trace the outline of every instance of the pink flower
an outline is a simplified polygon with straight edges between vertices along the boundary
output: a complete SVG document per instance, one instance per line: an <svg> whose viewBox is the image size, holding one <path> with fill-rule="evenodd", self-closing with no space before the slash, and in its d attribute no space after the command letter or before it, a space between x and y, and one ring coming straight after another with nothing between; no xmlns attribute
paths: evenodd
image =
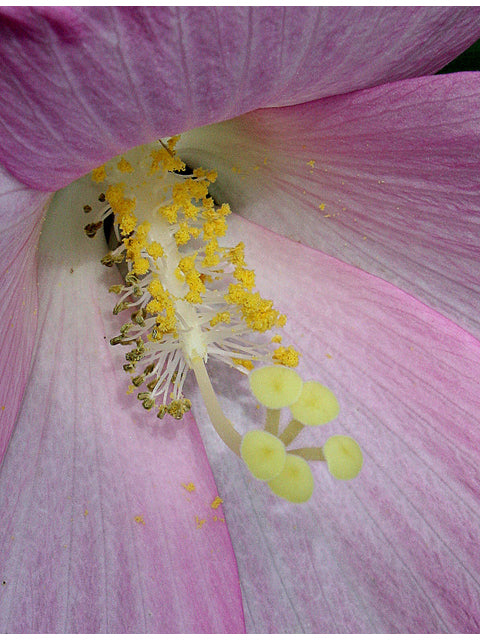
<svg viewBox="0 0 480 640"><path fill-rule="evenodd" d="M1 9L0 69L1 321L0 449L6 453L0 472L0 630L4 632L242 632L372 632L478 632L480 628L479 494L480 413L479 248L480 89L478 73L430 76L480 36L480 12L476 9L182 8L123 9L77 8ZM159 424L127 395L121 356L108 340L119 331L107 290L118 276L100 265L103 241L84 238L82 207L95 193L85 180L57 194L43 229L43 213L53 193L108 159L140 143L186 131L179 148L183 159L218 171L217 192L238 214L230 224L232 241L243 239L261 291L289 316L286 337L302 351L301 376L320 378L337 393L342 411L324 433L346 432L360 441L366 462L358 479L342 484L317 467L313 500L298 507L279 500L252 479L213 432L194 386L190 388L194 411L179 422L168 419ZM256 414L237 378L215 366L209 371L226 413L236 424L251 424Z"/></svg>

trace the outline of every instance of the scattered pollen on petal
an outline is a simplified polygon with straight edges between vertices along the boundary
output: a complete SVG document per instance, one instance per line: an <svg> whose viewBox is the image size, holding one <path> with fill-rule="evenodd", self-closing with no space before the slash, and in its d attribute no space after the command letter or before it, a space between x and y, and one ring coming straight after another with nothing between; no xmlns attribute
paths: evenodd
<svg viewBox="0 0 480 640"><path fill-rule="evenodd" d="M143 515L138 515L134 517L135 522L138 524L145 525L145 523Z"/></svg>
<svg viewBox="0 0 480 640"><path fill-rule="evenodd" d="M222 499L218 496L216 496L216 497L210 505L212 509L218 509L219 506L223 503L223 499Z"/></svg>

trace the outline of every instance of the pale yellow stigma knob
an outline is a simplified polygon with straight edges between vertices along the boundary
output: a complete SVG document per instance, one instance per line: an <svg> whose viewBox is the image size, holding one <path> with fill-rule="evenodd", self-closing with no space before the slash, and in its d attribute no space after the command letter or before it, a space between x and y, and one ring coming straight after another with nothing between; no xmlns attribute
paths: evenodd
<svg viewBox="0 0 480 640"><path fill-rule="evenodd" d="M336 435L329 438L323 446L323 450L329 471L331 475L338 479L347 480L355 478L361 470L363 462L363 456L359 445L353 438L341 435Z"/></svg>
<svg viewBox="0 0 480 640"><path fill-rule="evenodd" d="M250 373L249 380L252 392L259 402L268 408L273 409L279 409L290 405L298 399L302 390L303 382L299 375L291 369L280 365L269 365L254 370Z"/></svg>
<svg viewBox="0 0 480 640"><path fill-rule="evenodd" d="M246 433L242 440L240 451L241 456L252 474L257 479L265 481L273 479L280 474L285 464L286 454L285 447L281 440L272 434L259 430L254 430Z"/></svg>
<svg viewBox="0 0 480 640"><path fill-rule="evenodd" d="M339 414L339 404L334 394L326 387L315 381L304 382L299 399L289 407L294 418L304 425L314 426L324 424L334 419Z"/></svg>
<svg viewBox="0 0 480 640"><path fill-rule="evenodd" d="M281 473L276 477L267 483L273 493L293 503L302 503L308 501L313 492L314 484L313 476L309 466L303 458L291 454L287 454L284 467Z"/></svg>

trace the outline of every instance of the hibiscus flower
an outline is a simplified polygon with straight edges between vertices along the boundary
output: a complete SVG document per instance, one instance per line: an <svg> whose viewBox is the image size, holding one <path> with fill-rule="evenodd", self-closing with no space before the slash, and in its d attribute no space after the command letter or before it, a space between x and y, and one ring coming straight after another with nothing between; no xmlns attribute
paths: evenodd
<svg viewBox="0 0 480 640"><path fill-rule="evenodd" d="M479 484L480 345L478 340L479 74L430 76L480 36L480 13L475 9L357 9L327 8L149 9L2 9L0 123L2 321L0 407L0 446L5 455L0 472L0 629L5 632L344 632L472 632L480 629ZM107 160L139 144L183 132L177 151L188 164L219 172L211 193L231 205L230 243L245 241L248 260L256 269L258 288L289 317L284 336L302 352L301 377L319 379L336 393L341 409L338 418L322 428L322 438L342 431L360 441L365 465L357 479L341 484L320 465L313 468L316 485L311 501L295 506L278 498L250 476L242 461L229 452L213 430L193 381L188 389L193 411L177 421L167 416L161 424L126 394L121 353L108 342L119 331L108 288L120 282L118 273L99 264L106 248L100 233L92 241L83 234L83 206L97 198L97 187L87 178L62 189ZM259 417L243 378L219 365L208 370L224 410L234 424L254 426ZM317 435L301 433L303 446L314 445Z"/></svg>

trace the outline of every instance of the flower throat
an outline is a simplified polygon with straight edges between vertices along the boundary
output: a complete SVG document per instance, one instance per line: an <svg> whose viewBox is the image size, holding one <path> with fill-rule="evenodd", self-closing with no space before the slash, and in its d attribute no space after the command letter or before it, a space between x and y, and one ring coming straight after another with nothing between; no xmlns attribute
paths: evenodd
<svg viewBox="0 0 480 640"><path fill-rule="evenodd" d="M355 441L345 436L335 436L338 445L292 450L286 449L306 424L323 424L337 416L338 405L333 394L319 383L303 382L295 370L300 356L293 346L281 346L282 338L277 332L287 319L255 290L255 273L246 265L243 242L229 248L218 243L227 231L228 204L217 205L209 194L209 187L217 178L216 172L198 168L190 172L175 153L178 136L165 141L135 148L123 156L115 158L92 172L92 180L104 184L104 192L98 197L107 207L98 220L85 226L86 235L92 237L109 215L114 214L114 231L118 245L101 260L105 266L122 265L125 273L124 282L109 289L119 296L113 311L115 315L128 311L130 316L110 342L129 346L123 369L131 375L131 390L138 389L137 397L146 411L155 411L159 419L168 414L179 420L191 407L191 401L182 393L188 371L193 370L213 426L226 445L242 458L255 477L268 483L274 493L292 502L305 502L313 493L313 477L307 460L324 460L335 477L354 477L361 468L361 452ZM241 435L224 415L213 389L205 365L210 357L249 375L251 392L266 409L265 428ZM282 434L278 436L280 409L290 407L292 419ZM299 403L319 415L295 417L294 408ZM317 385L315 393L304 393L312 384ZM341 469L334 474L332 459Z"/></svg>

